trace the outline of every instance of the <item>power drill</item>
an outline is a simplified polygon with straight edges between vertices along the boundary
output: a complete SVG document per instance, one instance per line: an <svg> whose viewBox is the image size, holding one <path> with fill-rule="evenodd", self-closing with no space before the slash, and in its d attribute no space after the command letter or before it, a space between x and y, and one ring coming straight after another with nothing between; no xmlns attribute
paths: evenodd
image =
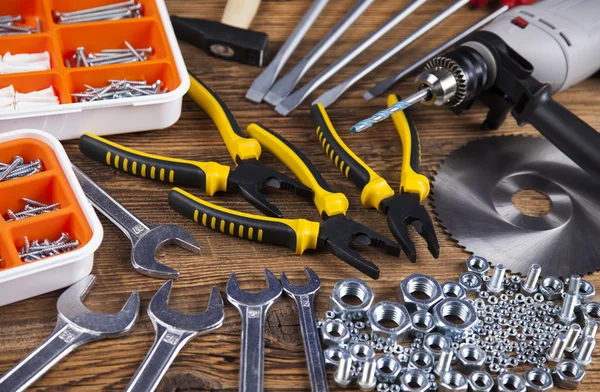
<svg viewBox="0 0 600 392"><path fill-rule="evenodd" d="M577 116L552 99L551 95L587 79L600 69L600 0L545 0L533 5L516 7L495 19L492 23L467 37L455 48L430 60L416 79L418 91L404 100L356 124L350 132L359 132L388 117L395 112L405 109L418 102L430 105L449 107L457 115L467 109L478 99L490 109L484 124L484 129L497 129L504 121L510 111L520 126L529 123L564 153L592 176L600 179L600 134Z"/></svg>

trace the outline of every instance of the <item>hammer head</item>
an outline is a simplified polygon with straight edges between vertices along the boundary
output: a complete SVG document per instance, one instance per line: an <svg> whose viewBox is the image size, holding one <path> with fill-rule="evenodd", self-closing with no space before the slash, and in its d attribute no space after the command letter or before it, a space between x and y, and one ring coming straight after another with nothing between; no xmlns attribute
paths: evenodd
<svg viewBox="0 0 600 392"><path fill-rule="evenodd" d="M213 286L206 311L199 314L187 314L174 311L169 308L168 303L172 287L173 280L168 280L157 292L153 297L148 308L148 315L154 324L158 323L168 327L172 327L180 330L197 333L204 332L208 332L217 329L223 324L224 318L224 305L223 300L217 288Z"/></svg>
<svg viewBox="0 0 600 392"><path fill-rule="evenodd" d="M171 225L152 226L150 231L140 239L133 245L131 261L134 267L138 272L148 276L166 279L180 276L179 272L155 260L155 254L160 248L170 245L177 245L196 254L200 254L200 246L187 231L180 227Z"/></svg>
<svg viewBox="0 0 600 392"><path fill-rule="evenodd" d="M253 65L262 67L268 46L268 35L264 33L247 30L227 25L219 22L201 19L185 18L175 16L171 16L171 21L177 38L193 45L216 57L234 61L244 64Z"/></svg>
<svg viewBox="0 0 600 392"><path fill-rule="evenodd" d="M287 294L291 296L300 295L306 295L316 293L320 288L320 280L317 274L310 268L306 267L305 269L305 273L309 281L306 284L298 286L292 285L289 281L285 273L282 273L281 278L283 289Z"/></svg>
<svg viewBox="0 0 600 392"><path fill-rule="evenodd" d="M282 293L282 287L277 278L267 269L265 269L265 275L267 282L267 289L257 293L249 293L241 290L235 272L232 273L226 287L227 297L230 303L239 309L240 306L270 306Z"/></svg>
<svg viewBox="0 0 600 392"><path fill-rule="evenodd" d="M82 302L95 283L95 275L89 275L69 287L58 299L57 306L59 316L65 321L70 324L86 330L93 334L103 337L117 337L128 333L133 327L137 319L139 311L140 301L139 295L137 291L133 292L119 313L112 315L101 314L92 312L84 306Z"/></svg>

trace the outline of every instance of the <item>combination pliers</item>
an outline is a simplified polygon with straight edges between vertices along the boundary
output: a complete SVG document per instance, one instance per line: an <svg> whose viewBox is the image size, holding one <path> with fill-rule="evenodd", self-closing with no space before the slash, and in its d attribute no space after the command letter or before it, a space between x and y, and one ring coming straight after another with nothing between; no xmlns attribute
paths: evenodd
<svg viewBox="0 0 600 392"><path fill-rule="evenodd" d="M266 215L281 217L282 215L279 209L268 201L261 191L264 187L287 190L299 196L308 198L312 197L312 190L290 177L260 163L261 147L259 141L244 136L234 116L220 98L194 76L190 75L191 85L188 94L211 118L219 130L229 152L238 168L233 169L215 162L203 162L173 158L145 153L115 143L91 134L84 134L79 141L80 150L88 157L134 175L180 186L200 188L210 196L218 192L238 192L252 205Z"/></svg>
<svg viewBox="0 0 600 392"><path fill-rule="evenodd" d="M258 124L251 124L248 128L248 133L289 168L299 180L313 191L313 201L323 219L322 223L299 219L286 219L272 218L239 212L212 204L178 188L173 189L169 195L169 203L172 208L199 223L216 231L242 238L285 246L295 250L297 254L302 254L308 249L324 249L375 280L379 277L380 270L375 264L361 256L360 252L350 247L351 242L358 243L376 248L390 255L399 256L401 252L400 245L369 228L348 218L346 214L349 204L345 195L341 193L334 193L316 168L303 153L280 135Z"/></svg>
<svg viewBox="0 0 600 392"><path fill-rule="evenodd" d="M389 229L411 262L416 262L417 255L415 245L409 238L408 229L409 224L424 238L432 255L438 259L440 249L434 227L430 216L422 203L429 193L430 185L427 177L419 173L420 159L420 147L417 129L409 113L402 111L395 113L392 118L400 136L403 148L403 153L399 194L396 194L389 184L356 155L342 140L333 126L325 109L320 103L311 107L311 117L316 127L316 134L325 152L334 164L361 192L361 203L366 208L375 208L386 215ZM395 95L390 95L388 99L389 106L395 103L399 100Z"/></svg>

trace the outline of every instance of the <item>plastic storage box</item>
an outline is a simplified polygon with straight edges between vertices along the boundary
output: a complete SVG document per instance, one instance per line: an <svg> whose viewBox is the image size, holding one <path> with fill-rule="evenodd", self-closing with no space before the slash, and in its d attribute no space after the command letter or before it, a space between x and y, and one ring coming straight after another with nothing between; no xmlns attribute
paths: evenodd
<svg viewBox="0 0 600 392"><path fill-rule="evenodd" d="M116 3L124 0L1 0L0 5L0 15L23 15L24 25L35 26L39 17L42 32L24 35L0 36L0 54L36 53L49 51L52 69L45 71L0 75L0 88L13 85L17 91L25 93L53 87L62 105L0 112L0 133L17 129L28 128L44 130L60 140L77 138L85 132L103 135L165 128L175 123L180 118L182 98L189 88L189 77L163 0L138 0L143 8L141 18L71 24L56 24L53 16L55 11L68 12ZM75 103L70 94L85 91L85 85L100 87L107 85L109 79L145 80L150 84L160 79L169 92L164 94L103 101ZM147 61L134 63L75 68L68 68L64 59L72 57L77 47L84 47L87 52L124 47L124 40L136 48L153 47L154 52Z"/></svg>
<svg viewBox="0 0 600 392"><path fill-rule="evenodd" d="M73 173L70 162L60 142L48 134L35 130L22 130L0 134L0 162L10 163L15 156L21 156L27 163L39 158L44 168L42 172L26 177L0 182L0 236L0 306L28 298L68 286L89 274L93 265L94 253L100 245L103 237L102 226ZM70 237L79 241L79 247L72 251L28 263L21 260L18 252L24 244L25 236L31 241L37 239L42 241L46 238L57 240L63 232L68 232ZM12 221L5 220L7 210L18 211L23 208L22 198L29 198L45 204L60 203L60 209L45 214Z"/></svg>

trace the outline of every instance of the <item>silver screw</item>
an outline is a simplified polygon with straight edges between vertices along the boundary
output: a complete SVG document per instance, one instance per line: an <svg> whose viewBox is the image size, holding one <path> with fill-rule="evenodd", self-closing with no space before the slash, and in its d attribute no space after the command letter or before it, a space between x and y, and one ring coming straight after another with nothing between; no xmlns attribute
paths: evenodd
<svg viewBox="0 0 600 392"><path fill-rule="evenodd" d="M145 57L144 59L133 47L129 42L125 41L124 42L127 47L136 58L141 62L141 61L145 61Z"/></svg>
<svg viewBox="0 0 600 392"><path fill-rule="evenodd" d="M578 302L578 295L574 293L568 292L564 298L563 305L558 316L561 323L565 325L572 323L576 319L575 312L575 308Z"/></svg>
<svg viewBox="0 0 600 392"><path fill-rule="evenodd" d="M495 294L499 294L503 291L504 287L503 287L506 270L503 264L498 264L494 269L492 276L490 280L487 284L487 290Z"/></svg>
<svg viewBox="0 0 600 392"><path fill-rule="evenodd" d="M581 326L579 324L573 323L569 328L566 335L566 342L565 351L569 353L575 351L577 347L577 343L582 330Z"/></svg>
<svg viewBox="0 0 600 392"><path fill-rule="evenodd" d="M584 366L589 365L592 361L592 354L596 344L595 338L591 337L586 337L583 341L580 349L574 354L574 358L576 362Z"/></svg>
<svg viewBox="0 0 600 392"><path fill-rule="evenodd" d="M591 320L586 323L586 324L583 330L582 335L584 339L587 337L591 337L595 338L598 329L598 325L596 321L592 320Z"/></svg>
<svg viewBox="0 0 600 392"><path fill-rule="evenodd" d="M334 374L334 382L339 386L344 388L348 386L352 380L352 376L351 372L352 368L352 361L350 356L348 352L344 352L340 358L339 365L337 369Z"/></svg>
<svg viewBox="0 0 600 392"><path fill-rule="evenodd" d="M564 357L564 351L566 344L566 336L562 333L557 335L552 345L546 354L546 359L550 362L556 363L561 361Z"/></svg>
<svg viewBox="0 0 600 392"><path fill-rule="evenodd" d="M541 272L541 268L539 264L532 264L529 269L525 280L521 282L521 292L526 294L531 295L537 292L538 288L538 282Z"/></svg>
<svg viewBox="0 0 600 392"><path fill-rule="evenodd" d="M578 295L579 293L581 282L581 278L579 275L575 274L570 277L569 282L568 289L567 293L573 293Z"/></svg>
<svg viewBox="0 0 600 392"><path fill-rule="evenodd" d="M109 5L91 8L84 9L76 11L68 12L61 13L55 10L55 18L78 16L84 15L92 13L96 13L105 11L123 8L130 6L135 5L135 0L127 0L129 1Z"/></svg>
<svg viewBox="0 0 600 392"><path fill-rule="evenodd" d="M375 356L364 361L363 366L362 372L357 382L358 386L361 391L372 391L376 388L377 380L375 374Z"/></svg>
<svg viewBox="0 0 600 392"><path fill-rule="evenodd" d="M433 370L435 374L439 376L444 373L450 371L453 354L453 349L449 346L445 346L442 350Z"/></svg>
<svg viewBox="0 0 600 392"><path fill-rule="evenodd" d="M13 171L14 171L16 167L23 164L23 158L19 156L15 156L17 157L14 157L13 162L7 167L5 169L0 175L0 182L5 180L9 175Z"/></svg>

